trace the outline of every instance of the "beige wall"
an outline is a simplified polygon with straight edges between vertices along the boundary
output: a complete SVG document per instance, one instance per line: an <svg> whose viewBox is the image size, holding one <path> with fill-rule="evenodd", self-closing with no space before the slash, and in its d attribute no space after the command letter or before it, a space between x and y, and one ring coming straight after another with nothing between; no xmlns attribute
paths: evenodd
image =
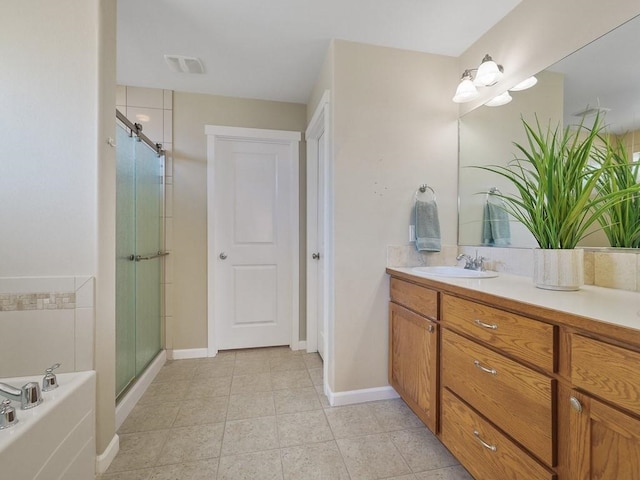
<svg viewBox="0 0 640 480"><path fill-rule="evenodd" d="M617 140L621 142L626 150L629 157L629 161L633 161L633 154L640 151L640 147L639 143L640 139L640 130L635 130L618 136Z"/></svg>
<svg viewBox="0 0 640 480"><path fill-rule="evenodd" d="M445 94L458 66L454 58L340 41L334 41L334 86L332 112L334 125L333 151L334 157L334 241L335 257L334 378L329 380L332 391L343 391L387 385L388 278L384 272L387 245L408 244L408 226L416 189L422 183L428 183L437 192L443 244L456 244L457 128L457 107Z"/></svg>
<svg viewBox="0 0 640 480"><path fill-rule="evenodd" d="M306 125L306 105L234 98L179 92L174 92L173 237L174 270L173 275L174 286L172 312L173 323L167 326L166 339L168 349L207 348L207 196L206 179L207 153L204 129L206 124L256 128L287 130L304 132ZM301 177L304 173L304 156L301 155ZM304 203L300 210L304 213ZM303 242L301 252L305 251Z"/></svg>
<svg viewBox="0 0 640 480"><path fill-rule="evenodd" d="M307 122L309 122L314 114L317 107L325 91L329 91L331 95L333 92L334 68L334 41L332 40L327 51L322 67L311 93L307 106ZM332 99L329 103L333 103Z"/></svg>
<svg viewBox="0 0 640 480"><path fill-rule="evenodd" d="M97 249L96 270L95 351L95 369L97 373L96 436L96 449L98 454L104 453L115 435L115 268L116 169L116 150L107 143L107 139L115 137L114 113L116 82L116 0L96 0L99 5L98 18L96 29L98 41L97 62L98 73L97 90L98 121L96 142L98 155L97 179L85 179L96 183L97 189L97 243L93 246ZM74 129L69 129L68 135L73 138L77 135ZM86 122L91 123L94 118L86 114Z"/></svg>

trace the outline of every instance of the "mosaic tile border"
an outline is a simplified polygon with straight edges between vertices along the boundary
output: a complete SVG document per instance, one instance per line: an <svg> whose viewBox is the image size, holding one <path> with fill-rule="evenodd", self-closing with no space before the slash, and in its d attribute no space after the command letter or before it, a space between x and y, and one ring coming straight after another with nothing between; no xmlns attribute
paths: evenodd
<svg viewBox="0 0 640 480"><path fill-rule="evenodd" d="M9 294L0 294L0 312L15 311L44 310L76 309L76 292L66 292L64 293L31 293Z"/></svg>

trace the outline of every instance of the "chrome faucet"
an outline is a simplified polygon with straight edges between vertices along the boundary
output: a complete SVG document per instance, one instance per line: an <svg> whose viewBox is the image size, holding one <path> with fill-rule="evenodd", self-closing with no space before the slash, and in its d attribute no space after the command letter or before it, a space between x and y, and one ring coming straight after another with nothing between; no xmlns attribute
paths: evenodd
<svg viewBox="0 0 640 480"><path fill-rule="evenodd" d="M42 397L40 387L37 382L28 382L20 388L16 388L10 385L0 382L0 395L12 400L20 402L22 410L30 409L39 405L42 401Z"/></svg>
<svg viewBox="0 0 640 480"><path fill-rule="evenodd" d="M485 270L483 262L486 258L478 255L476 250L476 254L475 258L472 258L468 255L463 253L457 256L456 259L458 261L465 259L465 264L464 269L474 270L479 271L483 271Z"/></svg>

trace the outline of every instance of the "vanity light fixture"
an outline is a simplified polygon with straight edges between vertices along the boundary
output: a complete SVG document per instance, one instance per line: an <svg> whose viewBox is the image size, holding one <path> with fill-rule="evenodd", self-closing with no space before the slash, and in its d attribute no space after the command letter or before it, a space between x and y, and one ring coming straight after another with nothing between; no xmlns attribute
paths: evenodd
<svg viewBox="0 0 640 480"><path fill-rule="evenodd" d="M507 104L512 101L512 97L510 96L509 91L506 91L501 94L495 97L483 105L491 107L501 106Z"/></svg>
<svg viewBox="0 0 640 480"><path fill-rule="evenodd" d="M456 103L464 103L472 100L478 97L479 93L474 84L472 75L471 70L465 70L463 73L460 84L458 86L455 94L452 100Z"/></svg>
<svg viewBox="0 0 640 480"><path fill-rule="evenodd" d="M477 70L476 77L474 83L479 86L492 86L502 79L503 75L503 70L492 58L489 54L486 54Z"/></svg>
<svg viewBox="0 0 640 480"><path fill-rule="evenodd" d="M520 91L533 87L537 82L537 78L534 76L532 76L528 78L519 83L513 87L508 90L512 91Z"/></svg>
<svg viewBox="0 0 640 480"><path fill-rule="evenodd" d="M471 69L467 69L463 72L460 83L452 100L457 103L463 103L468 102L478 97L479 93L476 87L492 86L502 79L503 73L503 67L495 62L488 53L486 54L478 68ZM475 77L472 75L475 71Z"/></svg>

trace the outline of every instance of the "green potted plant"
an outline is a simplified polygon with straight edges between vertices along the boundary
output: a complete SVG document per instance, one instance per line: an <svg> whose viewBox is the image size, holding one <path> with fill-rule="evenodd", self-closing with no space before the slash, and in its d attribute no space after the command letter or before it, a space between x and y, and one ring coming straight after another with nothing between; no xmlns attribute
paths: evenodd
<svg viewBox="0 0 640 480"><path fill-rule="evenodd" d="M534 250L534 282L538 288L557 290L578 290L583 283L583 250L576 249L577 243L587 235L591 226L602 218L610 208L630 193L640 191L640 186L607 192L597 188L605 171L615 168L606 142L602 142L603 125L599 114L591 127L585 126L584 117L576 129L554 127L542 128L537 118L533 127L522 118L527 140L526 144L514 143L518 153L506 166L492 165L475 167L495 173L507 179L515 188L518 194L496 193L502 199L505 210L528 229L532 233L540 248Z"/></svg>
<svg viewBox="0 0 640 480"><path fill-rule="evenodd" d="M609 161L614 167L605 169L599 178L597 187L600 194L605 195L621 191L632 191L624 196L621 200L610 206L598 220L612 247L629 248L640 248L640 194L632 190L637 186L640 179L640 162L632 162L622 141L607 141L608 148L606 152L610 157Z"/></svg>

